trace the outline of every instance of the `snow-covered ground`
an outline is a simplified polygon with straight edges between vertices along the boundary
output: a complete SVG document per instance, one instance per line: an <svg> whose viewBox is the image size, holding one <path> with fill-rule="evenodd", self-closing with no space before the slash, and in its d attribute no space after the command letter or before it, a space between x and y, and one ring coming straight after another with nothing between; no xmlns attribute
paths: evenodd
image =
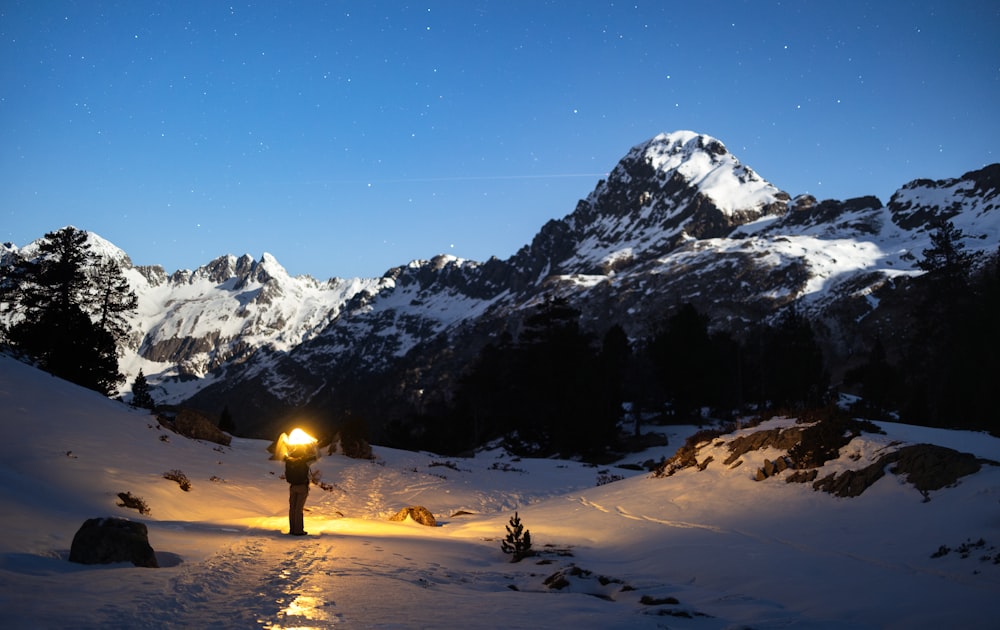
<svg viewBox="0 0 1000 630"><path fill-rule="evenodd" d="M842 499L776 478L756 483L751 476L769 451L747 453L738 468L712 463L703 472L691 467L665 479L616 467L599 468L558 460L518 460L496 450L463 460L375 447L373 463L328 455L315 464L327 489L314 485L307 505L305 538L287 537L287 490L280 463L269 460L265 442L236 439L229 448L188 440L159 427L154 418L0 356L0 609L4 628L226 627L231 628L746 628L996 628L1000 577L1000 467L988 466L954 487L930 493L930 501L898 477L889 473L859 498ZM145 522L161 568L145 569L126 564L87 566L67 562L73 536L85 519L113 515ZM1000 440L980 434L884 424L889 435L854 440L834 465L858 467L893 440L936 443L1000 461ZM505 526L516 509L540 554L515 564L499 549ZM410 505L425 505L439 520L436 528L387 518ZM672 454L692 429L670 428L671 446L627 458L632 463ZM142 497L152 511L146 516L116 505L119 491ZM162 474L176 469L192 481L189 493ZM559 572L569 584L560 590L544 583ZM966 558L956 549L981 540ZM932 558L943 545L957 551Z"/></svg>

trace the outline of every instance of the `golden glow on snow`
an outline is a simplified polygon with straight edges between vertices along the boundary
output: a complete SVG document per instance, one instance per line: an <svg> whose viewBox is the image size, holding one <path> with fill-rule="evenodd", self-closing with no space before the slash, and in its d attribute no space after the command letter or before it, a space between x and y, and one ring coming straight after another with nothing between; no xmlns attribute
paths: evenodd
<svg viewBox="0 0 1000 630"><path fill-rule="evenodd" d="M286 607L278 612L278 623L265 623L263 627L267 630L317 630L330 627L330 617L322 608L328 605L323 599L309 595L297 595Z"/></svg>

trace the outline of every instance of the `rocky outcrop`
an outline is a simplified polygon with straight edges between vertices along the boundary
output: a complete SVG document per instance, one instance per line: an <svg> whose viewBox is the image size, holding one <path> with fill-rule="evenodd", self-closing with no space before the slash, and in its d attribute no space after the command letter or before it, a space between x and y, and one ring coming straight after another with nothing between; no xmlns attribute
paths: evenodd
<svg viewBox="0 0 1000 630"><path fill-rule="evenodd" d="M742 464L747 455L767 449L782 452L777 456L766 457L753 475L754 480L760 482L779 477L790 483L812 483L813 488L840 497L858 497L888 472L902 476L929 500L929 493L958 483L961 478L978 472L983 464L1000 465L968 454L932 444L917 444L903 445L892 443L879 448L875 460L858 468L823 474L825 464L841 458L843 449L863 434L877 434L882 432L874 423L850 418L834 410L822 410L800 419L794 426L742 430L736 435L718 430L697 432L672 457L661 464L652 474L656 477L669 477L686 468L707 469L715 456L703 452L709 449L723 448L730 454L722 461L723 465L734 468ZM850 459L860 459L862 454L858 453Z"/></svg>
<svg viewBox="0 0 1000 630"><path fill-rule="evenodd" d="M846 471L840 474L832 474L814 482L813 487L841 497L855 497L860 495L883 476L887 469L894 474L902 476L930 501L929 492L957 484L961 478L978 472L985 461L971 454L932 444L915 444L902 447L895 451L882 455L873 463L860 469Z"/></svg>
<svg viewBox="0 0 1000 630"><path fill-rule="evenodd" d="M758 468L755 478L756 481L760 481L781 473L790 467L790 459L786 457L779 457L772 461L765 458L762 467Z"/></svg>
<svg viewBox="0 0 1000 630"><path fill-rule="evenodd" d="M938 180L919 179L907 184L893 195L888 204L894 224L905 230L926 230L937 221L948 221L961 214L983 215L987 213L1000 213L1000 164L993 164L978 170L965 173L962 177ZM975 238L979 234L966 234Z"/></svg>
<svg viewBox="0 0 1000 630"><path fill-rule="evenodd" d="M422 525L433 527L437 526L436 520L432 513L426 508L422 506L409 506L401 510L389 518L390 521L404 521L409 519Z"/></svg>

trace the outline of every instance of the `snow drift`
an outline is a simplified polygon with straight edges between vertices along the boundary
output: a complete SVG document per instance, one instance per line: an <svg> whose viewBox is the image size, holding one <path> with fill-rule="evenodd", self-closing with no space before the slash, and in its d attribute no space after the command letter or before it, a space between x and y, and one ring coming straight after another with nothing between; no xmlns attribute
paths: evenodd
<svg viewBox="0 0 1000 630"><path fill-rule="evenodd" d="M323 475L309 497L305 539L287 537L287 490L280 462L269 459L268 441L235 439L229 447L190 440L161 429L154 417L55 379L7 357L0 357L0 406L5 439L0 446L0 602L8 627L114 627L409 628L432 627L733 628L995 628L995 604L1000 592L1000 468L987 464L948 487L922 493L902 475L885 474L856 498L839 498L805 483L786 483L787 470L755 482L756 470L788 453L770 445L740 454L741 466L724 465L729 442L754 432L795 427L795 418L778 418L697 444L696 461L710 465L685 467L660 478L636 466L600 468L561 460L518 460L497 449L458 459L375 447L374 461L325 456L313 466ZM917 443L929 443L1000 461L1000 440L982 434L879 423L885 434L859 432L822 465L821 475L865 467L886 451ZM85 566L67 562L72 535L87 518L119 515L145 523L161 569L121 565ZM531 535L536 555L515 564L499 549L505 525L516 509ZM695 428L644 427L669 434L672 446L631 456L621 464L654 464L673 454ZM434 513L438 527L388 520L401 508L419 505ZM147 516L117 505L118 492L142 497L150 509ZM181 470L191 484L186 492L163 473Z"/></svg>

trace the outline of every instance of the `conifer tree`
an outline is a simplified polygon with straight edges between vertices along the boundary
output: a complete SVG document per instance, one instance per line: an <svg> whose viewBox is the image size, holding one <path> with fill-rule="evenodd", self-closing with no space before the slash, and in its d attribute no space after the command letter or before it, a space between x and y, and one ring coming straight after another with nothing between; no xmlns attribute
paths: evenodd
<svg viewBox="0 0 1000 630"><path fill-rule="evenodd" d="M545 301L526 319L515 349L514 395L521 407L517 415L521 434L565 456L598 452L610 445L616 437L620 401L614 402L604 382L598 357L597 340L580 326L581 312L573 307L563 297Z"/></svg>
<svg viewBox="0 0 1000 630"><path fill-rule="evenodd" d="M544 302L525 319L517 339L505 335L499 343L487 345L462 379L455 397L455 413L469 426L475 442L505 435L512 438L511 448L534 454L559 452L565 456L601 452L617 439L617 422L621 407L620 388L610 387L595 338L581 329L579 322L581 313L561 298Z"/></svg>
<svg viewBox="0 0 1000 630"><path fill-rule="evenodd" d="M91 255L86 233L67 226L55 232L46 233L39 245L39 255L33 260L21 259L15 272L18 285L18 298L27 321L34 320L43 310L62 314L81 308L88 303L87 289L89 284L85 269Z"/></svg>
<svg viewBox="0 0 1000 630"><path fill-rule="evenodd" d="M953 426L957 419L972 410L964 407L976 393L968 389L982 360L979 355L984 340L981 332L994 327L995 313L990 314L985 327L978 324L978 298L972 272L977 256L965 251L964 233L949 221L938 220L932 224L933 230L930 234L931 247L922 250L925 258L916 264L928 273L917 279L917 286L924 289L918 302L905 353L906 369L904 374L906 399L903 404L902 417L906 422L939 426Z"/></svg>
<svg viewBox="0 0 1000 630"><path fill-rule="evenodd" d="M667 320L663 329L656 334L651 343L650 352L663 388L679 418L686 419L695 414L698 407L710 404L711 388L717 372L713 363L713 350L708 328L708 318L698 312L692 304L686 303Z"/></svg>
<svg viewBox="0 0 1000 630"><path fill-rule="evenodd" d="M826 396L829 385L829 376L826 371L823 353L818 343L810 322L792 306L783 312L774 326L765 327L760 336L760 352L758 370L761 381L760 385L759 400L778 407L788 405L802 405L811 406L821 404Z"/></svg>
<svg viewBox="0 0 1000 630"><path fill-rule="evenodd" d="M9 340L18 349L36 361L41 368L57 376L111 396L123 379L117 364L119 334L124 332L122 313L135 307L134 297L121 282L112 282L110 272L104 275L109 278L108 291L103 293L90 275L94 257L87 239L87 233L70 226L45 235L41 241L36 258L20 260L12 274L5 281L5 294L14 296L19 317L9 331Z"/></svg>
<svg viewBox="0 0 1000 630"><path fill-rule="evenodd" d="M131 406L138 408L155 409L155 402L151 395L149 385L141 368L133 383L132 388L132 395Z"/></svg>
<svg viewBox="0 0 1000 630"><path fill-rule="evenodd" d="M509 523L506 527L507 535L505 539L501 542L501 548L504 553L512 554L512 562L519 562L520 560L533 554L531 547L530 531L525 530L516 511L515 515L510 519Z"/></svg>
<svg viewBox="0 0 1000 630"><path fill-rule="evenodd" d="M901 380L900 375L896 367L888 361L885 348L879 336L874 342L868 358L865 363L847 372L845 376L845 383L860 385L862 401L867 408L868 413L884 414L898 405Z"/></svg>
<svg viewBox="0 0 1000 630"><path fill-rule="evenodd" d="M965 236L962 230L955 227L951 221L936 221L934 225L934 231L930 234L931 246L922 252L925 258L917 263L920 268L929 272L936 272L939 278L950 283L959 282L963 285L967 278L969 269L974 261L974 256L965 251L965 246L962 240Z"/></svg>
<svg viewBox="0 0 1000 630"><path fill-rule="evenodd" d="M124 343L128 335L129 325L125 315L135 311L138 305L138 298L132 290L123 274L119 263L107 258L95 267L92 278L96 291L94 297L93 311L97 317L97 324L112 336L117 344Z"/></svg>

